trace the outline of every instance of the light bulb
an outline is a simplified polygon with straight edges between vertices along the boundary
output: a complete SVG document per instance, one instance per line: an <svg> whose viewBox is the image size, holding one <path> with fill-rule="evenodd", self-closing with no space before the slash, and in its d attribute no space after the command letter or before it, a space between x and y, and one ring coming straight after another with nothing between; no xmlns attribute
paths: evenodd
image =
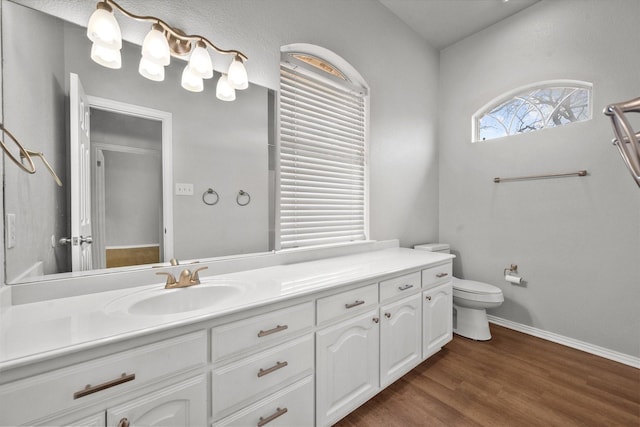
<svg viewBox="0 0 640 427"><path fill-rule="evenodd" d="M122 41L120 28L112 12L111 6L105 3L101 2L97 4L97 8L91 16L87 26L87 36L93 43L98 44L105 48L112 49L121 49L122 45Z"/></svg>
<svg viewBox="0 0 640 427"><path fill-rule="evenodd" d="M246 70L244 66L240 57L236 55L229 68L228 75L228 80L231 86L236 89L246 89L248 86L248 78Z"/></svg>
<svg viewBox="0 0 640 427"><path fill-rule="evenodd" d="M183 88L189 91L195 92L199 92L203 91L203 79L198 75L194 73L192 68L188 64L183 71L181 84Z"/></svg>
<svg viewBox="0 0 640 427"><path fill-rule="evenodd" d="M154 63L142 57L139 64L139 73L144 77L150 80L155 81L163 81L165 74L164 70L164 66Z"/></svg>
<svg viewBox="0 0 640 427"><path fill-rule="evenodd" d="M220 78L217 83L216 92L216 97L223 101L233 101L236 99L235 90L231 85L228 80L227 75L222 74Z"/></svg>
<svg viewBox="0 0 640 427"><path fill-rule="evenodd" d="M209 78L213 77L213 67L210 55L206 49L206 45L202 41L198 41L197 45L192 52L189 59L188 65L194 73L198 75L202 78Z"/></svg>
<svg viewBox="0 0 640 427"><path fill-rule="evenodd" d="M95 62L105 67L115 69L121 69L121 54L119 49L113 49L107 48L101 45L94 42L92 45L91 54L91 59Z"/></svg>
<svg viewBox="0 0 640 427"><path fill-rule="evenodd" d="M158 65L167 66L170 62L170 50L168 42L163 32L162 26L158 24L154 24L149 32L145 37L142 47L142 56L148 60Z"/></svg>

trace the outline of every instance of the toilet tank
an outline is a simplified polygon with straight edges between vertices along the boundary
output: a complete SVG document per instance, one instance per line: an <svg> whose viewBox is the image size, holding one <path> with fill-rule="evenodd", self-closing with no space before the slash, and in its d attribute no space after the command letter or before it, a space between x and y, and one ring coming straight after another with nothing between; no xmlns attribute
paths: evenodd
<svg viewBox="0 0 640 427"><path fill-rule="evenodd" d="M414 249L419 250L424 250L433 252L446 253L450 253L450 245L445 243L429 243L427 244L422 244L416 245L415 244Z"/></svg>

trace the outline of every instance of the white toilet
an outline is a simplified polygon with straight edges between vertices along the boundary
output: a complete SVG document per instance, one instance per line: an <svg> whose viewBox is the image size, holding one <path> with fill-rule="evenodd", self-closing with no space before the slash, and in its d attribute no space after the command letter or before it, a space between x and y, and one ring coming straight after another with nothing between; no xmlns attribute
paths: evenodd
<svg viewBox="0 0 640 427"><path fill-rule="evenodd" d="M453 332L459 335L472 339L482 341L490 340L491 338L486 311L487 308L494 308L500 306L504 300L502 290L496 286L485 283L469 280L459 279L453 276L452 280L453 294ZM445 253L450 253L450 244L434 243L430 244L415 245L413 249Z"/></svg>

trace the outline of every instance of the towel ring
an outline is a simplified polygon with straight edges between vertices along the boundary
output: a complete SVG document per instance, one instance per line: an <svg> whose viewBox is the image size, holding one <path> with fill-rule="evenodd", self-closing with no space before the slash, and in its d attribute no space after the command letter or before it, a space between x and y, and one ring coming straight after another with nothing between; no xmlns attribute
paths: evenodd
<svg viewBox="0 0 640 427"><path fill-rule="evenodd" d="M239 206L245 206L249 204L251 200L250 194L242 190L240 190L236 198L236 201ZM240 200L241 197L244 197L245 195L247 199L245 203L241 203Z"/></svg>
<svg viewBox="0 0 640 427"><path fill-rule="evenodd" d="M211 188L209 188L203 193L202 198L204 204L211 206L216 205L219 201L219 197L218 193ZM206 197L210 195L215 196L215 200L211 201Z"/></svg>
<svg viewBox="0 0 640 427"><path fill-rule="evenodd" d="M30 155L21 143L16 139L14 135L10 132L0 123L0 129L2 129L19 148L20 152L20 157L28 159L28 164L31 168L28 168L19 160L13 155L7 147L2 139L0 139L0 143L2 148L10 159L18 166L23 170L28 173L33 174L36 172L35 166L32 159Z"/></svg>

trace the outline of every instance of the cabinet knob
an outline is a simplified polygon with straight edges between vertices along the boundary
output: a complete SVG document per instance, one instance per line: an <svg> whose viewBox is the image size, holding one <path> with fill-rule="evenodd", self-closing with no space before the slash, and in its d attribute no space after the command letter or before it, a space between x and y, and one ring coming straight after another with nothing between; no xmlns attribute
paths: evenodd
<svg viewBox="0 0 640 427"><path fill-rule="evenodd" d="M430 296L426 296L425 299L429 301L431 301L432 297Z"/></svg>
<svg viewBox="0 0 640 427"><path fill-rule="evenodd" d="M378 317L375 317L371 320L375 323L378 323L379 322L379 318Z"/></svg>
<svg viewBox="0 0 640 427"><path fill-rule="evenodd" d="M391 313L387 313L389 312L385 313L385 317L390 318L391 318Z"/></svg>
<svg viewBox="0 0 640 427"><path fill-rule="evenodd" d="M118 427L129 427L130 425L130 424L127 418L122 418L119 422L117 426Z"/></svg>

